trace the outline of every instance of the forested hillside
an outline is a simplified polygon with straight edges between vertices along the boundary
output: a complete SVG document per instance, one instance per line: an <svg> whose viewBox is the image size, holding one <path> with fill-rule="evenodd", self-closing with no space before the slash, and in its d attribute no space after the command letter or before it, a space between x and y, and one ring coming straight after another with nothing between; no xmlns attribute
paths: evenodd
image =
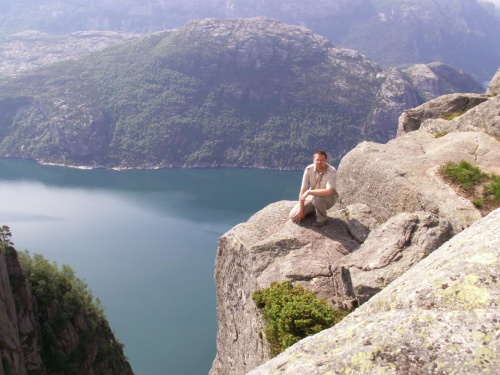
<svg viewBox="0 0 500 375"><path fill-rule="evenodd" d="M429 95L417 87L432 77L436 88L430 95L459 91L483 91L469 75L442 65L422 66L425 77L416 71L406 73L392 69L385 71L356 52L334 46L330 41L304 28L288 25L266 18L223 20L210 19L192 22L180 30L161 33L111 47L78 60L62 62L4 81L0 86L0 156L19 157L70 165L101 166L110 168L201 167L229 166L281 168L299 168L310 160L311 149L323 148L331 154L333 163L363 139L386 141L395 135L398 117L403 109L420 104Z"/></svg>

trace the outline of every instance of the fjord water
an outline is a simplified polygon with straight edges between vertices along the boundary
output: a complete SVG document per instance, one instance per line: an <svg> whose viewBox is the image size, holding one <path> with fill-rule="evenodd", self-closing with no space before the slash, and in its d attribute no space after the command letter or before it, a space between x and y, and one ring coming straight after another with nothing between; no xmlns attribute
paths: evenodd
<svg viewBox="0 0 500 375"><path fill-rule="evenodd" d="M10 225L16 249L41 254L50 261L70 265L106 307L106 314L112 328L120 341L125 344L125 352L136 375L207 375L216 353L216 300L213 273L218 237L268 204L283 199L296 200L302 172L247 169L181 169L113 171L105 170L85 170L39 165L27 160L0 160L0 225Z"/></svg>

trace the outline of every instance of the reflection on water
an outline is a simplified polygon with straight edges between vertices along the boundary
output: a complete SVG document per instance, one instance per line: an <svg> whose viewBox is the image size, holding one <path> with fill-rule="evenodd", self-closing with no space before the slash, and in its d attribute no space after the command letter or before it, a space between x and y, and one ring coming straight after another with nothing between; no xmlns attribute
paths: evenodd
<svg viewBox="0 0 500 375"><path fill-rule="evenodd" d="M137 375L207 374L215 356L216 320L215 289L213 279L213 268L218 238L225 232L269 203L283 199L296 199L301 177L300 172L241 169L181 169L146 171L81 170L49 166L41 166L31 162L16 160L0 160L0 225L9 225L13 234L13 241L19 250L29 249L31 253L40 253L50 260L71 265L107 307L106 312L112 328L125 346L125 351Z"/></svg>

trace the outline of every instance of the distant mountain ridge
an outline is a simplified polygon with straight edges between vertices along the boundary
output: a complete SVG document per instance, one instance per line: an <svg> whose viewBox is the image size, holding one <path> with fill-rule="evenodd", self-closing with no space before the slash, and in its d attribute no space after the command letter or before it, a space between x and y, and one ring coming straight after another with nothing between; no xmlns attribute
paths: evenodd
<svg viewBox="0 0 500 375"><path fill-rule="evenodd" d="M468 74L441 64L420 65L407 73L394 69L384 70L355 51L336 47L328 40L302 27L288 25L267 18L225 20L209 19L191 22L180 30L161 33L116 45L78 60L61 62L3 82L0 86L0 156L27 158L47 163L114 168L212 167L227 166L290 169L300 168L309 161L311 149L322 148L328 151L334 164L361 140L387 141L396 134L398 117L404 109L418 105L432 97L451 92L485 92Z"/></svg>
<svg viewBox="0 0 500 375"><path fill-rule="evenodd" d="M181 27L190 20L211 17L224 18L265 16L274 18L287 23L305 26L344 47L355 49L385 67L407 65L439 61L462 69L472 74L480 81L489 81L500 64L500 16L491 2L474 0L442 0L438 1L424 0L399 1L395 0L326 0L321 2L298 0L248 0L243 2L235 0L215 1L188 0L181 2L173 0L153 0L146 2L135 0L109 0L104 2L75 0L70 3L51 0L4 1L0 7L0 18L1 32L8 33L32 29L53 33L67 33L91 29L144 33Z"/></svg>
<svg viewBox="0 0 500 375"><path fill-rule="evenodd" d="M32 30L20 32L0 40L1 45L0 52L0 77L8 77L13 76L21 72L66 59L76 58L88 53L100 50L106 47L119 42L143 36L142 34L134 34L122 32L106 31L89 31L75 32L68 35L52 35Z"/></svg>

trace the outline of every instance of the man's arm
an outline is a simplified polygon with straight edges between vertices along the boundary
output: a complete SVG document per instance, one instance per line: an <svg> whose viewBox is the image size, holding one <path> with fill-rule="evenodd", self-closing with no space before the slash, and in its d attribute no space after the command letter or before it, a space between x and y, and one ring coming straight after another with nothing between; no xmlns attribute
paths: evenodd
<svg viewBox="0 0 500 375"><path fill-rule="evenodd" d="M300 192L299 195L299 210L296 215L292 218L292 221L296 223L300 223L301 220L305 218L304 211L305 199L307 198L308 194L310 191L310 189L303 187Z"/></svg>
<svg viewBox="0 0 500 375"><path fill-rule="evenodd" d="M335 190L332 188L327 188L323 189L310 190L308 195L323 196L328 196L333 195Z"/></svg>

